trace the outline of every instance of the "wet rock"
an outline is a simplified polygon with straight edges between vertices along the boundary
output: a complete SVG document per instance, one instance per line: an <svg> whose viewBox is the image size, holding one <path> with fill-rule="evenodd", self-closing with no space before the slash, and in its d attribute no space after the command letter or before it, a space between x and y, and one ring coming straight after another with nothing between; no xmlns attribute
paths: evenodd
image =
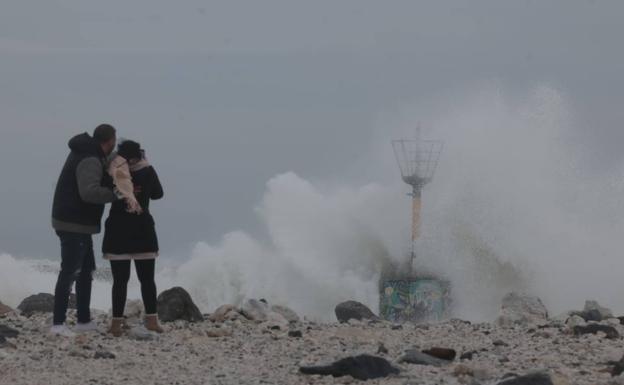
<svg viewBox="0 0 624 385"><path fill-rule="evenodd" d="M117 356L113 353L106 350L99 350L97 351L96 351L93 358L96 359L115 359L116 357Z"/></svg>
<svg viewBox="0 0 624 385"><path fill-rule="evenodd" d="M315 375L330 375L334 377L351 376L356 379L361 380L366 380L387 377L387 376L400 373L399 369L395 368L384 358L368 355L359 355L359 356L344 358L330 365L322 366L300 367L300 372L304 374Z"/></svg>
<svg viewBox="0 0 624 385"><path fill-rule="evenodd" d="M446 348L435 347L433 348L425 350L422 350L422 352L436 358L442 359L443 360L452 361L456 358L457 354L455 350Z"/></svg>
<svg viewBox="0 0 624 385"><path fill-rule="evenodd" d="M272 311L281 315L289 322L291 323L295 323L300 322L300 318L296 312L295 312L291 309L285 306L279 305L273 305L271 308Z"/></svg>
<svg viewBox="0 0 624 385"><path fill-rule="evenodd" d="M269 313L272 313L267 303L265 302L253 299L249 299L242 304L241 313L249 320L262 322L267 321Z"/></svg>
<svg viewBox="0 0 624 385"><path fill-rule="evenodd" d="M370 319L375 320L379 319L370 309L363 304L359 302L353 301L347 301L337 305L335 309L335 313L337 318L340 323L345 323L352 319L360 321L363 320L368 320Z"/></svg>
<svg viewBox="0 0 624 385"><path fill-rule="evenodd" d="M175 287L163 292L158 297L158 311L159 319L164 322L171 322L179 320L184 320L190 322L199 322L203 321L203 316L192 300L191 297L187 291L180 287Z"/></svg>
<svg viewBox="0 0 624 385"><path fill-rule="evenodd" d="M54 306L54 295L46 293L40 293L35 295L32 295L24 299L18 306L18 310L20 310L22 314L28 317L32 316L35 313L49 313L53 312ZM76 299L75 294L71 293L69 300L69 309L76 309Z"/></svg>
<svg viewBox="0 0 624 385"><path fill-rule="evenodd" d="M589 324L584 326L574 326L573 331L574 335L578 336L586 334L596 334L599 332L605 333L608 339L618 339L620 336L619 332L612 326L599 324Z"/></svg>
<svg viewBox="0 0 624 385"><path fill-rule="evenodd" d="M531 324L539 324L547 322L548 318L548 312L541 300L537 297L519 293L512 292L503 297L500 315L497 319L497 324L501 326L512 326L517 324L525 326Z"/></svg>
<svg viewBox="0 0 624 385"><path fill-rule="evenodd" d="M13 312L14 310L8 306L3 304L4 303L0 302L0 316L6 314Z"/></svg>
<svg viewBox="0 0 624 385"><path fill-rule="evenodd" d="M0 325L0 337L9 338L15 338L20 334L18 330L12 328L5 325Z"/></svg>
<svg viewBox="0 0 624 385"><path fill-rule="evenodd" d="M440 359L424 353L415 349L407 350L403 356L399 358L399 363L406 363L418 365L426 365L440 367L444 366L449 365L450 361Z"/></svg>
<svg viewBox="0 0 624 385"><path fill-rule="evenodd" d="M541 372L537 372L533 373L530 373L526 375L512 378L505 379L496 385L555 385L552 378L549 373Z"/></svg>
<svg viewBox="0 0 624 385"><path fill-rule="evenodd" d="M234 305L226 304L227 305L223 305L216 309L214 313L209 316L208 319L209 320L213 322L222 323L229 319L228 316L231 312L238 312L238 310Z"/></svg>

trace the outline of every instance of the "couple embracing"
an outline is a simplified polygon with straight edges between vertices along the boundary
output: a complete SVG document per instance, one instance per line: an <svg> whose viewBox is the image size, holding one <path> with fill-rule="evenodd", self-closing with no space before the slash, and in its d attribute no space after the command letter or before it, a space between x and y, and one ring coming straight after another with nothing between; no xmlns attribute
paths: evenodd
<svg viewBox="0 0 624 385"><path fill-rule="evenodd" d="M149 210L150 200L163 198L163 190L155 170L148 162L139 143L127 140L117 144L116 128L103 123L95 129L92 136L86 133L75 136L69 142L70 153L62 169L54 195L52 218L52 225L60 240L61 248L61 267L56 285L52 334L70 337L79 332L98 330L91 318L90 307L93 272L96 267L92 236L101 231L101 222L106 203L112 203L106 223L102 250L104 259L109 260L113 277L112 298L113 316L109 332L119 338L123 333L125 307L132 260L135 266L140 283L145 312L145 327L153 332L163 333L157 314L157 294L154 276L158 245L154 222ZM78 322L73 331L65 324L71 288L75 282Z"/></svg>

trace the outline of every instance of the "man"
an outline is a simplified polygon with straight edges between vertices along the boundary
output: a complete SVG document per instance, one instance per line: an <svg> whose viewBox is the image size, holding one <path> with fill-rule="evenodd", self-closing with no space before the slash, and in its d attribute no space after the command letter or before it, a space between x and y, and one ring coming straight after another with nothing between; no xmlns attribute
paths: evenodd
<svg viewBox="0 0 624 385"><path fill-rule="evenodd" d="M102 124L95 129L92 137L86 133L75 136L69 142L70 152L61 172L55 191L52 214L52 225L60 239L61 247L61 267L55 289L55 298L52 334L70 337L76 335L65 324L70 292L74 281L76 282L77 315L78 323L75 330L80 332L95 330L96 326L91 320L90 309L92 274L95 269L95 261L93 248L92 235L100 232L101 222L105 204L117 199L113 190L112 181L105 170L107 156L111 154L116 144L116 129L110 125Z"/></svg>

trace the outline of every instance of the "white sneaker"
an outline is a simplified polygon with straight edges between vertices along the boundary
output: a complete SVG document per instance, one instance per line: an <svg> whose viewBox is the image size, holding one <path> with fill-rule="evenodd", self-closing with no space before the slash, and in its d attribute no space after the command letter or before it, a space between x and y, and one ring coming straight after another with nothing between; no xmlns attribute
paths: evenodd
<svg viewBox="0 0 624 385"><path fill-rule="evenodd" d="M69 329L66 325L53 325L50 329L50 333L53 335L66 337L68 338L72 338L76 336L76 333L75 333Z"/></svg>
<svg viewBox="0 0 624 385"><path fill-rule="evenodd" d="M74 329L75 332L80 333L91 332L98 331L98 326L92 321L91 321L87 323L77 323Z"/></svg>

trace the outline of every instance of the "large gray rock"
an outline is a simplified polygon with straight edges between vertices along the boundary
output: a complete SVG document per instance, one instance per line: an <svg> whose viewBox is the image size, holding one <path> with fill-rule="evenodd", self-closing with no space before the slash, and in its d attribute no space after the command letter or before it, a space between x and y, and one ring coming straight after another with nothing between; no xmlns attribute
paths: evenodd
<svg viewBox="0 0 624 385"><path fill-rule="evenodd" d="M279 305L273 305L271 308L272 311L277 313L283 316L288 322L292 323L296 323L300 321L300 318L296 312L289 308L285 306Z"/></svg>
<svg viewBox="0 0 624 385"><path fill-rule="evenodd" d="M209 315L208 320L213 322L222 323L226 321L227 319L231 318L230 313L238 313L236 306L230 304L226 304L219 307L213 313Z"/></svg>
<svg viewBox="0 0 624 385"><path fill-rule="evenodd" d="M8 306L3 304L4 303L0 302L0 315L9 314L7 313L13 312L13 309Z"/></svg>
<svg viewBox="0 0 624 385"><path fill-rule="evenodd" d="M249 299L243 303L241 309L241 313L249 320L262 322L267 321L269 315L272 311L269 306L266 302L253 299Z"/></svg>
<svg viewBox="0 0 624 385"><path fill-rule="evenodd" d="M203 321L203 316L195 304L187 291L180 287L175 287L161 293L158 297L158 311L159 319L164 322L171 322L179 320L184 320L190 322L199 322Z"/></svg>
<svg viewBox="0 0 624 385"><path fill-rule="evenodd" d="M497 320L498 325L505 326L539 324L547 322L548 318L548 312L541 300L537 297L515 292L511 292L503 298L500 314Z"/></svg>
<svg viewBox="0 0 624 385"><path fill-rule="evenodd" d="M352 319L360 321L365 320L377 320L379 319L368 307L363 304L359 302L353 301L347 301L337 305L335 309L335 313L337 318L340 323L345 323Z"/></svg>
<svg viewBox="0 0 624 385"><path fill-rule="evenodd" d="M26 316L30 316L35 313L49 313L53 312L54 308L54 295L46 293L40 293L38 294L29 296L21 302L18 306L18 310L20 310L22 314ZM76 309L76 299L75 294L71 293L69 300L69 309Z"/></svg>
<svg viewBox="0 0 624 385"><path fill-rule="evenodd" d="M586 321L600 321L608 319L613 317L613 312L608 308L601 306L597 301L593 300L587 300L584 307L583 311L581 315ZM591 316L594 319L587 319Z"/></svg>
<svg viewBox="0 0 624 385"><path fill-rule="evenodd" d="M289 321L285 317L278 313L271 311L268 315L266 321L261 323L261 327L263 328L275 330L287 330L289 326Z"/></svg>

